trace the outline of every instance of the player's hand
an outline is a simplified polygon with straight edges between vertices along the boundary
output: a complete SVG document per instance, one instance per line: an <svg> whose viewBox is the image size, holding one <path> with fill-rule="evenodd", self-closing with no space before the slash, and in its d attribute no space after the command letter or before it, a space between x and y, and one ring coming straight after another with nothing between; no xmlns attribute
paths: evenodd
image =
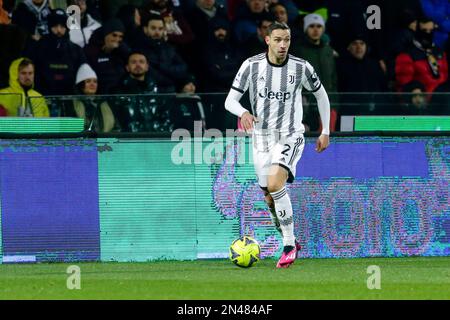
<svg viewBox="0 0 450 320"><path fill-rule="evenodd" d="M257 118L255 117L247 111L241 117L241 123L247 133L252 131L254 122L257 122Z"/></svg>
<svg viewBox="0 0 450 320"><path fill-rule="evenodd" d="M316 148L315 150L319 153L325 150L329 145L329 135L323 134L321 134L317 140L316 144Z"/></svg>

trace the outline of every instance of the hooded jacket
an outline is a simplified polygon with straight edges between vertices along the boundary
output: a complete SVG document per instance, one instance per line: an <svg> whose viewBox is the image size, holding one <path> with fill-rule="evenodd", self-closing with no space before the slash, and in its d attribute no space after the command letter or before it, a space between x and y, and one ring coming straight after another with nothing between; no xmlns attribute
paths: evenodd
<svg viewBox="0 0 450 320"><path fill-rule="evenodd" d="M81 22L81 29L76 29L68 30L70 37L71 42L72 42L83 48L87 45L92 34L95 30L101 27L101 24L93 18L87 12L86 15Z"/></svg>
<svg viewBox="0 0 450 320"><path fill-rule="evenodd" d="M51 12L49 4L49 0L44 0L42 4L39 7L34 4L32 0L25 0L19 4L15 10L12 15L12 23L21 26L30 35L40 34L41 36L49 34L49 29L47 24L47 20L48 16Z"/></svg>
<svg viewBox="0 0 450 320"><path fill-rule="evenodd" d="M7 110L7 116L19 116L19 107L25 107L29 103L30 103L32 114L36 117L49 117L49 110L45 100L40 93L39 93L32 88L26 91L23 88L19 83L18 79L19 69L19 65L24 58L20 58L12 62L9 72L9 82L10 86L4 89L0 90L0 105L3 105ZM29 97L32 99L27 99Z"/></svg>

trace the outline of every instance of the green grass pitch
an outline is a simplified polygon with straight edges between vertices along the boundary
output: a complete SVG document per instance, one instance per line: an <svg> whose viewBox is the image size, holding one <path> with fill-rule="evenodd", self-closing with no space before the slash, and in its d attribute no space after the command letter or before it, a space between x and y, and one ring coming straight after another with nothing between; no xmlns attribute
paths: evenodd
<svg viewBox="0 0 450 320"><path fill-rule="evenodd" d="M271 300L300 299L450 299L450 257L419 257L413 258L318 259L299 259L290 269L275 269L276 260L266 259L258 262L254 267L247 269L238 268L227 260L165 261L142 263L73 263L81 268L81 290L67 290L66 282L69 275L65 272L70 264L52 264L0 265L0 299L209 299L217 300L226 299L236 300L243 299L267 299ZM381 289L368 290L367 285L368 274L367 267L371 265L378 265L381 271Z"/></svg>

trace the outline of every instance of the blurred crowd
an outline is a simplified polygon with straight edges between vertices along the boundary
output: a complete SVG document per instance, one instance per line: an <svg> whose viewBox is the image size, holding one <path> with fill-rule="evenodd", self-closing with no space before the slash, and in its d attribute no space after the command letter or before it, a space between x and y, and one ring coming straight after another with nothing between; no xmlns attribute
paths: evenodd
<svg viewBox="0 0 450 320"><path fill-rule="evenodd" d="M72 105L52 111L43 97L75 95L92 97L98 95L165 94L227 93L234 77L244 59L267 50L264 38L268 26L274 21L286 22L292 29L292 39L290 53L308 60L316 70L325 88L329 93L386 92L412 93L406 101L402 101L402 114L449 114L448 103L438 103L442 96L431 93L449 91L448 70L450 19L450 2L446 0L214 0L61 0L0 0L0 116L76 116L88 119L87 124L107 133L118 128L123 131L170 130L169 123L181 115L164 115L157 109L161 101L132 99L133 107L141 110L140 120L135 119L136 112L121 108L106 100L90 99L74 100ZM335 96L330 94L333 109L332 130L336 129L339 114L356 111L339 110L338 106L345 103L345 95ZM305 120L311 130L316 130L317 114L312 111L308 113L309 101L305 98ZM66 9L73 5L78 6L80 15L79 21L66 13ZM371 4L380 7L380 16L374 16L366 10ZM380 19L380 29L368 27L368 19ZM22 98L12 98L9 94L19 94ZM216 112L217 122L224 113ZM443 108L428 108L429 105L437 105Z"/></svg>

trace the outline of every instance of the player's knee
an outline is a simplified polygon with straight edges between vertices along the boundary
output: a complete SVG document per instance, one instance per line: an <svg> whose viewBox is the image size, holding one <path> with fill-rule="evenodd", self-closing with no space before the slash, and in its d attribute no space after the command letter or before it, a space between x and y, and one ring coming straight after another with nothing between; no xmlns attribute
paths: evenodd
<svg viewBox="0 0 450 320"><path fill-rule="evenodd" d="M268 183L267 188L270 193L272 193L276 192L280 190L285 186L283 182L277 181L272 181Z"/></svg>

